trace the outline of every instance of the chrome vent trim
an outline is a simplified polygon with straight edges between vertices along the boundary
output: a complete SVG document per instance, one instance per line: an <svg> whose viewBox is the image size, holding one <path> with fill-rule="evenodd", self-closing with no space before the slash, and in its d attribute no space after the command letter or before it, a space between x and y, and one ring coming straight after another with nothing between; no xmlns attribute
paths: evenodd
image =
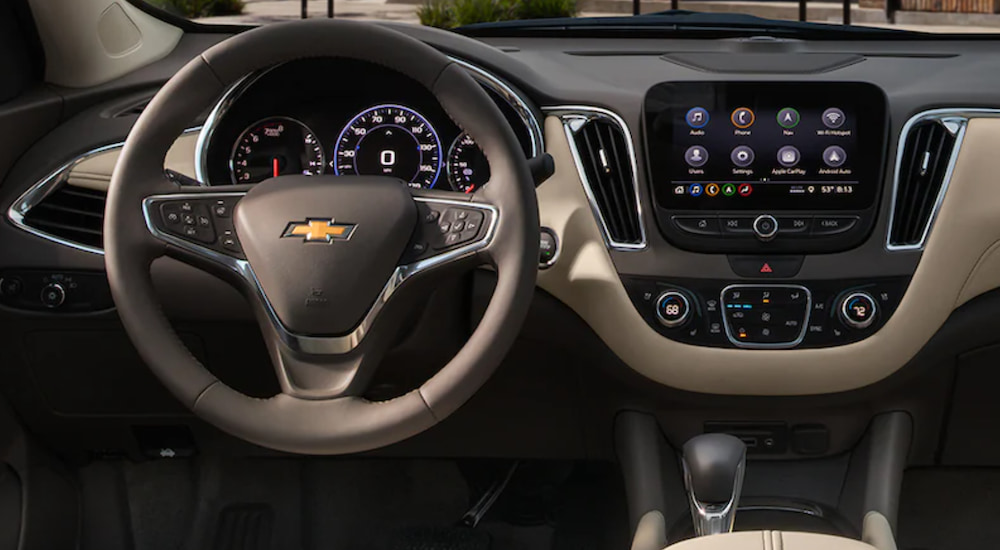
<svg viewBox="0 0 1000 550"><path fill-rule="evenodd" d="M530 137L532 157L539 156L544 150L543 132L537 116L527 100L497 76L481 67L457 57L447 56L450 60L467 70L474 79L500 96L517 114L526 128ZM232 105L242 96L246 89L268 72L281 64L242 77L228 88L213 108L202 128L196 147L195 176L198 181L208 184L208 164L207 153L214 134L221 120Z"/></svg>
<svg viewBox="0 0 1000 550"><path fill-rule="evenodd" d="M114 150L120 149L125 145L123 141L95 148L75 157L44 177L17 198L7 211L7 218L16 227L30 234L73 249L100 255L104 255L104 249L73 241L34 227L28 224L25 218L30 211L57 190L66 185L70 174L77 165L95 156ZM197 127L184 130L184 134L199 132L202 127Z"/></svg>
<svg viewBox="0 0 1000 550"><path fill-rule="evenodd" d="M885 246L888 251L908 251L923 250L951 182L955 166L963 144L969 121L975 118L1000 118L1000 109L955 108L924 111L913 116L904 125L898 142L894 169L892 193L890 200L890 212L886 234ZM911 131L919 124L930 121L938 123L956 138L949 157L942 182L929 216L917 243L900 245L893 244L893 228L896 217L896 203L900 189L902 164L904 160L905 149L910 137Z"/></svg>
<svg viewBox="0 0 1000 550"><path fill-rule="evenodd" d="M632 134L624 120L617 114L609 110L592 106L569 105L561 106L543 107L543 112L559 118L562 122L573 159L590 205L606 244L611 249L625 251L636 251L646 249L647 241L644 214L638 188L639 177L634 143ZM590 122L597 119L602 119L611 123L621 131L624 137L628 153L640 240L636 243L616 241L611 235L605 217L598 204L592 185L587 175L575 141L576 134Z"/></svg>

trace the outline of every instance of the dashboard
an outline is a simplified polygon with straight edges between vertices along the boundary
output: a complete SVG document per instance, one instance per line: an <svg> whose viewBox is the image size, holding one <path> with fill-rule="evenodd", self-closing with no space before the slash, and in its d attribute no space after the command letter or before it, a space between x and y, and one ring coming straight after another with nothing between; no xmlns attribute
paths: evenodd
<svg viewBox="0 0 1000 550"><path fill-rule="evenodd" d="M458 128L428 91L405 76L385 68L346 59L311 58L288 63L248 76L228 90L202 128L201 157L196 164L198 180L213 185L257 183L267 178L290 174L375 175L399 178L411 187L469 193L486 185L490 178L489 165L472 136ZM516 132L527 157L537 155L537 132L528 123L529 106L505 98L502 82L482 76L485 88Z"/></svg>

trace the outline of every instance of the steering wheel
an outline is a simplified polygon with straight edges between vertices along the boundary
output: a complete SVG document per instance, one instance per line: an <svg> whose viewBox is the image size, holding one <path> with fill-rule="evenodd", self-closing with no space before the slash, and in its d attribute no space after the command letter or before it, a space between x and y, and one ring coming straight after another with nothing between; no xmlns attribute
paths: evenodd
<svg viewBox="0 0 1000 550"><path fill-rule="evenodd" d="M452 414L482 386L508 351L527 314L537 275L539 220L533 182L519 142L496 105L465 71L434 48L399 32L371 24L344 21L312 20L263 26L225 40L191 61L163 86L138 119L124 145L109 188L105 223L106 269L117 310L132 341L149 367L173 394L202 419L239 438L274 449L305 454L336 454L364 451L395 443L427 429ZM255 71L297 59L321 56L359 60L397 70L428 89L458 126L472 135L490 161L491 182L472 195L409 189L404 181L380 176L280 176L252 186L179 186L164 176L164 159L175 138L232 84ZM281 392L267 400L248 396L218 380L186 349L161 310L150 278L151 262L164 254L222 277L239 288L252 304L280 383ZM477 329L451 361L416 390L386 401L374 402L363 397L367 382L409 315L443 279L484 264L496 269L497 286Z"/></svg>

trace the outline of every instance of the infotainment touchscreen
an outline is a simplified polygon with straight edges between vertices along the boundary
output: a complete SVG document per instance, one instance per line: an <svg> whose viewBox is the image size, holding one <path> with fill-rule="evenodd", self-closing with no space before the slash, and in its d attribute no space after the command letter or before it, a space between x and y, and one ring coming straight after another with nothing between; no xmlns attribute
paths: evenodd
<svg viewBox="0 0 1000 550"><path fill-rule="evenodd" d="M885 146L886 126L885 96L879 88L865 83L684 82L655 85L645 99L646 151L654 193L660 207L670 210L862 210L872 205L877 195Z"/></svg>

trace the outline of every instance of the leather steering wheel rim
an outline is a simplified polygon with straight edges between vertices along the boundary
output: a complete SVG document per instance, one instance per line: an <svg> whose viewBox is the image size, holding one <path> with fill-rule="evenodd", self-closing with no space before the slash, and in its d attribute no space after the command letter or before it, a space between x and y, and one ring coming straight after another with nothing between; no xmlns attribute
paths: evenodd
<svg viewBox="0 0 1000 550"><path fill-rule="evenodd" d="M496 369L513 342L527 314L535 286L539 240L538 208L533 182L517 138L494 103L464 70L432 47L396 31L373 24L332 20L312 20L263 26L225 40L191 61L163 86L141 115L125 142L109 188L105 222L106 268L114 301L127 332L145 362L168 389L200 418L239 438L278 450L308 454L337 454L366 451L404 440L440 422L467 401ZM285 391L267 399L250 398L220 381L190 353L177 336L157 301L149 272L153 260L165 254L230 279L251 299L276 362L292 354L278 338L268 337L268 307L244 280L204 261L205 255L192 255L170 239L158 238L146 207L150 197L205 192L204 188L182 188L166 178L162 169L167 150L190 122L212 105L228 87L246 75L285 62L312 57L346 58L381 65L411 78L432 92L458 127L472 135L490 161L491 183L470 197L453 198L491 207L497 213L490 237L481 248L458 259L454 265L491 264L497 272L497 287L477 328L456 356L418 389L389 401L371 402L354 393L325 398ZM387 343L376 335L381 324L391 326L390 316L377 317L365 341L369 353ZM399 293L433 280L432 271L401 283Z"/></svg>

